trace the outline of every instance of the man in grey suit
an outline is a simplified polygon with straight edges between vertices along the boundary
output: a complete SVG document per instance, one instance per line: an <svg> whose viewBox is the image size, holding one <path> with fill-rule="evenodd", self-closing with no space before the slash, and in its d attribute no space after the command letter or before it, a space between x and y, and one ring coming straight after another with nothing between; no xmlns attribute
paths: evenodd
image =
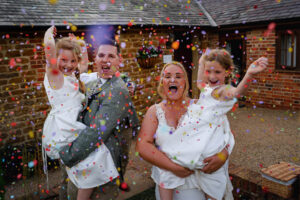
<svg viewBox="0 0 300 200"><path fill-rule="evenodd" d="M107 40L99 46L95 61L99 78L86 84L86 100L84 109L79 117L80 121L87 125L86 129L81 132L78 137L72 144L65 147L60 151L60 157L66 166L71 167L87 157L92 152L96 149L99 144L104 143L110 151L114 161L115 165L119 172L121 180L128 160L128 153L132 137L132 133L128 134L128 130L135 130L138 126L138 120L137 115L130 97L125 83L119 76L119 66L122 60L120 54L118 46L113 41ZM116 199L118 192L118 187L115 180L95 189L91 198L104 200L107 199ZM76 187L69 180L68 189L69 200L76 199L77 193Z"/></svg>

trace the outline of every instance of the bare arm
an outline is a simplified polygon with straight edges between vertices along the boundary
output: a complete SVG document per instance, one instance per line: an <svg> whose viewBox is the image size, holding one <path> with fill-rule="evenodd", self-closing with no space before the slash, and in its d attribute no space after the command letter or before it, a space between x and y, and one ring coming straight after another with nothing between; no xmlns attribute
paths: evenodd
<svg viewBox="0 0 300 200"><path fill-rule="evenodd" d="M203 79L204 75L204 69L205 57L205 53L203 53L199 60L198 74L197 79L197 85L198 89L202 90L205 86L205 83Z"/></svg>
<svg viewBox="0 0 300 200"><path fill-rule="evenodd" d="M47 65L46 63L47 73L48 73L52 71L53 69L57 69L56 51L55 46L55 42L54 37L56 34L56 28L53 26L51 26L45 33L44 37L45 53L46 59Z"/></svg>
<svg viewBox="0 0 300 200"><path fill-rule="evenodd" d="M158 126L158 121L156 117L156 111L155 106L151 106L147 112L142 123L141 129L139 133L136 146L136 150L142 158L154 165L160 168L171 171L171 172L180 177L186 177L192 174L194 172L181 166L173 162L162 152L157 149L154 145L154 140L153 138L155 133Z"/></svg>
<svg viewBox="0 0 300 200"><path fill-rule="evenodd" d="M223 87L220 91L220 97L223 99L231 99L235 97L239 97L243 95L247 90L248 89L247 82L249 82L249 80L253 78L254 75L259 73L265 70L268 64L268 59L264 57L260 57L260 58L253 62L249 67L244 77L237 87Z"/></svg>
<svg viewBox="0 0 300 200"><path fill-rule="evenodd" d="M46 72L49 82L49 83L53 90L54 89L58 89L62 87L63 83L63 74L59 69L57 64L58 62L56 54L57 54L56 50L54 37L56 34L57 29L53 26L46 31L44 38L44 42L45 48L44 47L46 59Z"/></svg>

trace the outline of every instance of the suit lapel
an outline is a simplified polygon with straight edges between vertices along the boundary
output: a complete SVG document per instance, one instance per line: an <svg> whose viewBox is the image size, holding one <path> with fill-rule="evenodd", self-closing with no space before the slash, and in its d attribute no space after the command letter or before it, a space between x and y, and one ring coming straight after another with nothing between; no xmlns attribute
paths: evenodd
<svg viewBox="0 0 300 200"><path fill-rule="evenodd" d="M115 80L116 78L114 75L112 78L108 80L100 87L98 89L96 88L99 82L98 83L98 79L90 84L87 89L85 101L85 105L83 109L84 111L87 107L89 102L89 100L91 97L97 94L101 95L100 94L108 89Z"/></svg>

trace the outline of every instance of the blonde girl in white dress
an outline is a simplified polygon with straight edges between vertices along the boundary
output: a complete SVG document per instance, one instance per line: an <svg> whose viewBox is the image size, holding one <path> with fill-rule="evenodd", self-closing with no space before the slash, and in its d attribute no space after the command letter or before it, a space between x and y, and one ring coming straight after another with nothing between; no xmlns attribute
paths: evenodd
<svg viewBox="0 0 300 200"><path fill-rule="evenodd" d="M85 129L85 125L77 121L78 115L82 108L82 102L85 98L84 91L84 84L78 80L79 74L78 65L87 63L87 52L81 46L84 42L79 43L75 37L68 37L60 39L55 46L54 35L56 35L56 27L50 27L46 32L44 38L46 62L46 71L44 81L44 86L51 106L51 110L44 124L42 140L44 164L44 169L46 169L47 162L46 159L46 154L53 159L58 159L60 148L71 143L76 139L81 130ZM104 144L99 143L99 148L94 151L85 159L72 168L66 168L70 180L79 188L77 198L79 200L88 200L95 186L102 185L114 179L119 175L112 159L110 152ZM81 60L83 56L85 59Z"/></svg>

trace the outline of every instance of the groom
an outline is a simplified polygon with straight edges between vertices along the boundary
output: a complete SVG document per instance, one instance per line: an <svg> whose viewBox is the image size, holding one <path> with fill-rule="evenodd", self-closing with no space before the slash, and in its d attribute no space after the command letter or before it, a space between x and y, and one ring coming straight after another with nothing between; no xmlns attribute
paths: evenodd
<svg viewBox="0 0 300 200"><path fill-rule="evenodd" d="M83 122L88 127L79 134L78 138L69 145L63 148L60 152L60 157L66 166L71 167L87 157L92 152L103 142L110 151L116 167L122 179L128 159L128 155L132 133L128 134L128 129L131 128L134 130L138 127L138 120L137 115L125 84L119 75L119 66L121 63L121 58L118 45L113 41L108 40L100 45L95 60L96 67L100 78L94 81L90 82L86 85L86 99L85 106L82 112L79 116L79 121ZM115 199L118 194L118 187L115 180L110 181L112 182L103 185L95 189L91 199ZM68 193L70 199L76 199L77 193L76 188L69 180Z"/></svg>

